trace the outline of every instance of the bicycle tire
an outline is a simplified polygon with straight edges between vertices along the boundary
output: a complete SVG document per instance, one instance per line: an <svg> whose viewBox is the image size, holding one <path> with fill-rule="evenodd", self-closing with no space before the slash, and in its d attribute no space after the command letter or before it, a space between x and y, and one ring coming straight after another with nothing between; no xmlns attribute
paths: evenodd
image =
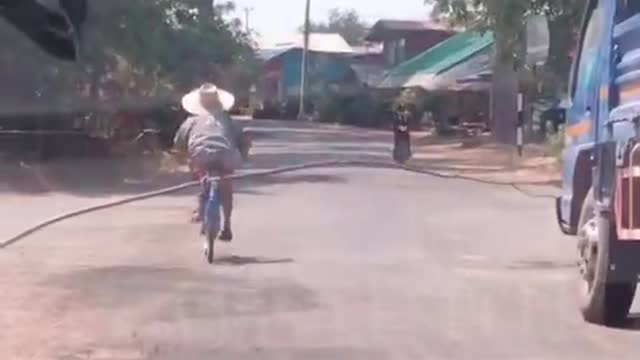
<svg viewBox="0 0 640 360"><path fill-rule="evenodd" d="M205 208L203 209L204 215L203 223L205 236L206 236L206 250L205 252L208 263L213 265L215 252L214 250L215 240L217 239L220 229L220 205L219 198L220 200L218 185L216 181L212 181L206 191L208 193Z"/></svg>
<svg viewBox="0 0 640 360"><path fill-rule="evenodd" d="M207 241L207 252L206 250L207 261L209 264L213 264L214 260L214 246L215 240L217 236L217 232L216 232L211 231L211 229L207 229L206 233Z"/></svg>

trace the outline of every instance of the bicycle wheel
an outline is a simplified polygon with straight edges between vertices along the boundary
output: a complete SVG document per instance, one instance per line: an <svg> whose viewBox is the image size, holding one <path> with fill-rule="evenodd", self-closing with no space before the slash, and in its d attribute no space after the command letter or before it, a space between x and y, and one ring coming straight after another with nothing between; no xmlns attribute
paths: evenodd
<svg viewBox="0 0 640 360"><path fill-rule="evenodd" d="M209 264L213 264L214 258L214 243L217 236L217 232L213 232L209 230L206 231L207 244L207 248L205 253Z"/></svg>
<svg viewBox="0 0 640 360"><path fill-rule="evenodd" d="M204 213L205 213L203 225L206 238L206 251L205 251L208 263L213 265L214 257L214 243L218 236L220 229L220 207L221 207L217 184L216 182L213 182L210 187L207 201L205 206Z"/></svg>

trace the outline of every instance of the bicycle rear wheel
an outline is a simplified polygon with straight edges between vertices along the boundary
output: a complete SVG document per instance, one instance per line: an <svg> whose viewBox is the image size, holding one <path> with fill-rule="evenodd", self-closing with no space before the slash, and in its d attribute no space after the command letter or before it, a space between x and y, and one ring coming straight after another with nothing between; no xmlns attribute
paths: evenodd
<svg viewBox="0 0 640 360"><path fill-rule="evenodd" d="M208 190L208 198L205 205L204 214L204 220L203 224L204 228L204 232L206 239L206 251L205 251L208 263L213 265L214 259L214 245L220 230L220 196L219 196L217 183L213 180Z"/></svg>
<svg viewBox="0 0 640 360"><path fill-rule="evenodd" d="M217 231L216 233L212 232L208 229L206 233L207 248L205 253L207 258L207 262L212 265L214 261L214 246L215 240L217 236Z"/></svg>
<svg viewBox="0 0 640 360"><path fill-rule="evenodd" d="M205 227L206 245L206 249L205 253L209 264L213 264L214 260L214 245L217 238L219 234L220 228L220 219L216 215L211 217L207 217L204 225Z"/></svg>

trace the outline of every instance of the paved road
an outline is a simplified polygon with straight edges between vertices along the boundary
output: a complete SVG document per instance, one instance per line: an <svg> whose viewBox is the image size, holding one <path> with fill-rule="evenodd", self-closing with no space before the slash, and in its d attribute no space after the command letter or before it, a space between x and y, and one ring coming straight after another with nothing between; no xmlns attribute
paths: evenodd
<svg viewBox="0 0 640 360"><path fill-rule="evenodd" d="M0 254L0 359L123 359L481 359L637 359L640 354L640 336L635 329L607 329L584 324L578 315L573 294L573 241L558 234L553 221L553 210L549 200L528 198L511 189L384 170L343 168L308 171L241 184L237 201L236 242L218 247L218 264L206 266L194 226L185 223L192 205L192 194L165 197L91 215L58 225Z"/></svg>

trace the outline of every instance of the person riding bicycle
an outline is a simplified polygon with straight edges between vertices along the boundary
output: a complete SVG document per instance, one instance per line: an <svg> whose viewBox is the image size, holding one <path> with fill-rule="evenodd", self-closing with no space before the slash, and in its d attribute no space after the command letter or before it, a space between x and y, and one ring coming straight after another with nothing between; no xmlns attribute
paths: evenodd
<svg viewBox="0 0 640 360"><path fill-rule="evenodd" d="M233 203L233 184L231 176L240 161L240 156L245 157L245 152L237 151L247 145L241 130L225 112L231 109L235 101L234 96L228 92L218 88L212 84L207 83L183 97L182 102L184 109L192 115L181 125L176 134L174 142L174 150L181 160L187 160L194 172L200 176L207 175L220 176L219 185L223 214L223 225L219 240L226 241L231 241L233 237L231 226L231 219ZM206 185L205 181L201 181L203 186L198 197L198 207L194 214L194 221L202 221L203 202L207 199Z"/></svg>

